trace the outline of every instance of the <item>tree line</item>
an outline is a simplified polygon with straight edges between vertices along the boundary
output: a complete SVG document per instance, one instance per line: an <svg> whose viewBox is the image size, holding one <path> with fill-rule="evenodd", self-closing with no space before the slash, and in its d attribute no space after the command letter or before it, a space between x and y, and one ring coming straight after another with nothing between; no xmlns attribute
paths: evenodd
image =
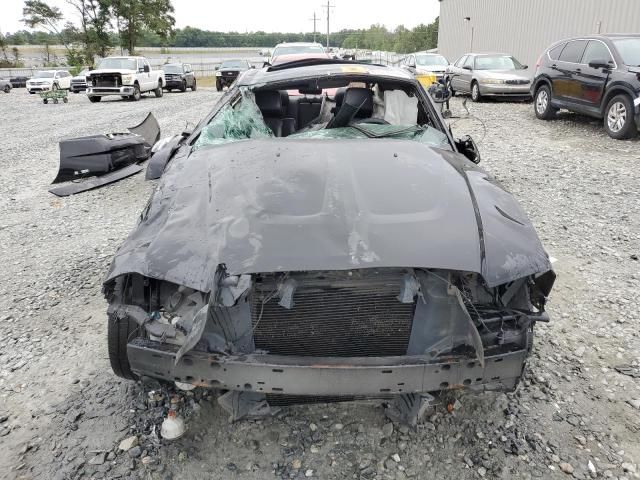
<svg viewBox="0 0 640 480"><path fill-rule="evenodd" d="M71 65L91 65L96 56L104 57L117 47L121 47L134 54L136 47L254 47L258 48L271 47L281 42L317 41L326 44L326 35L309 33L273 33L261 31L244 33L211 31L190 27L175 29L174 10L170 0L65 0L77 14L77 22L68 21L58 7L50 5L44 0L25 0L22 22L31 30L21 30L10 34L0 35L1 45L45 45L62 44L66 50L67 62ZM346 29L331 33L329 37L330 46L351 49L380 50L405 53L437 47L438 19L429 24L421 24L412 29L399 26L392 31L377 23L366 29Z"/></svg>

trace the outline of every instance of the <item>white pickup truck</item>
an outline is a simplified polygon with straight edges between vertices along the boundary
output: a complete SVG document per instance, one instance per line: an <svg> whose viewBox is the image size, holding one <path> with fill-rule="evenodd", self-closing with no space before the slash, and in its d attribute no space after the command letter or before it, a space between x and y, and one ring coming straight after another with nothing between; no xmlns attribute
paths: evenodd
<svg viewBox="0 0 640 480"><path fill-rule="evenodd" d="M87 88L86 92L91 102L99 102L103 96L114 95L119 95L123 98L135 101L140 99L142 93L153 91L156 97L162 97L166 82L164 70L152 70L147 59L143 57L133 56L114 57L105 57L100 62L97 69L89 71L87 75Z"/></svg>

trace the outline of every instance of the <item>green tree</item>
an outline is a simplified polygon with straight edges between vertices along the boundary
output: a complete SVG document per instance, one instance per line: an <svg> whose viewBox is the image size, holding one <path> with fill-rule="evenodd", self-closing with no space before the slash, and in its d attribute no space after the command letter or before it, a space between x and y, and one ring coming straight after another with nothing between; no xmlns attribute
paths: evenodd
<svg viewBox="0 0 640 480"><path fill-rule="evenodd" d="M127 48L130 54L134 54L135 48L145 31L151 32L159 36L161 40L165 40L171 35L175 21L173 14L174 10L170 0L111 0L111 12L115 18L122 46Z"/></svg>

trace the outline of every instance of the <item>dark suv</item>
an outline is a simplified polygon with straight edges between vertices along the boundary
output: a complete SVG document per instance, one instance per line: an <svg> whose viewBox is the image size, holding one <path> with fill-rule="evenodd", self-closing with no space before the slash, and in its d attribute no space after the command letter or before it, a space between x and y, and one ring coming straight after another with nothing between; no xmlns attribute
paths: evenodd
<svg viewBox="0 0 640 480"><path fill-rule="evenodd" d="M184 93L189 87L194 92L197 88L197 83L195 75L190 64L175 63L173 64L165 64L161 67L165 73L165 89L170 92L173 89L177 89Z"/></svg>
<svg viewBox="0 0 640 480"><path fill-rule="evenodd" d="M568 39L554 44L545 51L537 62L535 75L531 90L534 98L534 109L537 118L550 120L560 108L602 119L607 133L614 139L627 139L636 136L640 127L640 34L607 34Z"/></svg>

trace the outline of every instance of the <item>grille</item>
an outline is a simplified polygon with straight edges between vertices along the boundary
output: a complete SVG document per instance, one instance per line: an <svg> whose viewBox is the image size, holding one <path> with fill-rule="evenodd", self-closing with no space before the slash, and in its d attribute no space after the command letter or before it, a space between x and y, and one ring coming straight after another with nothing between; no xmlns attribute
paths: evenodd
<svg viewBox="0 0 640 480"><path fill-rule="evenodd" d="M93 86L98 87L118 87L121 83L119 76L110 75L108 76L99 76L93 77Z"/></svg>
<svg viewBox="0 0 640 480"><path fill-rule="evenodd" d="M402 273L390 274L365 274L355 273L350 277L344 271L328 275L294 277L298 283L294 296L294 307L288 310L278 304L280 298L276 295L267 298L277 289L275 280L257 283L252 299L252 321L256 348L280 355L349 357L356 356L398 356L406 354L413 321L414 304L402 304L396 298L400 292Z"/></svg>

